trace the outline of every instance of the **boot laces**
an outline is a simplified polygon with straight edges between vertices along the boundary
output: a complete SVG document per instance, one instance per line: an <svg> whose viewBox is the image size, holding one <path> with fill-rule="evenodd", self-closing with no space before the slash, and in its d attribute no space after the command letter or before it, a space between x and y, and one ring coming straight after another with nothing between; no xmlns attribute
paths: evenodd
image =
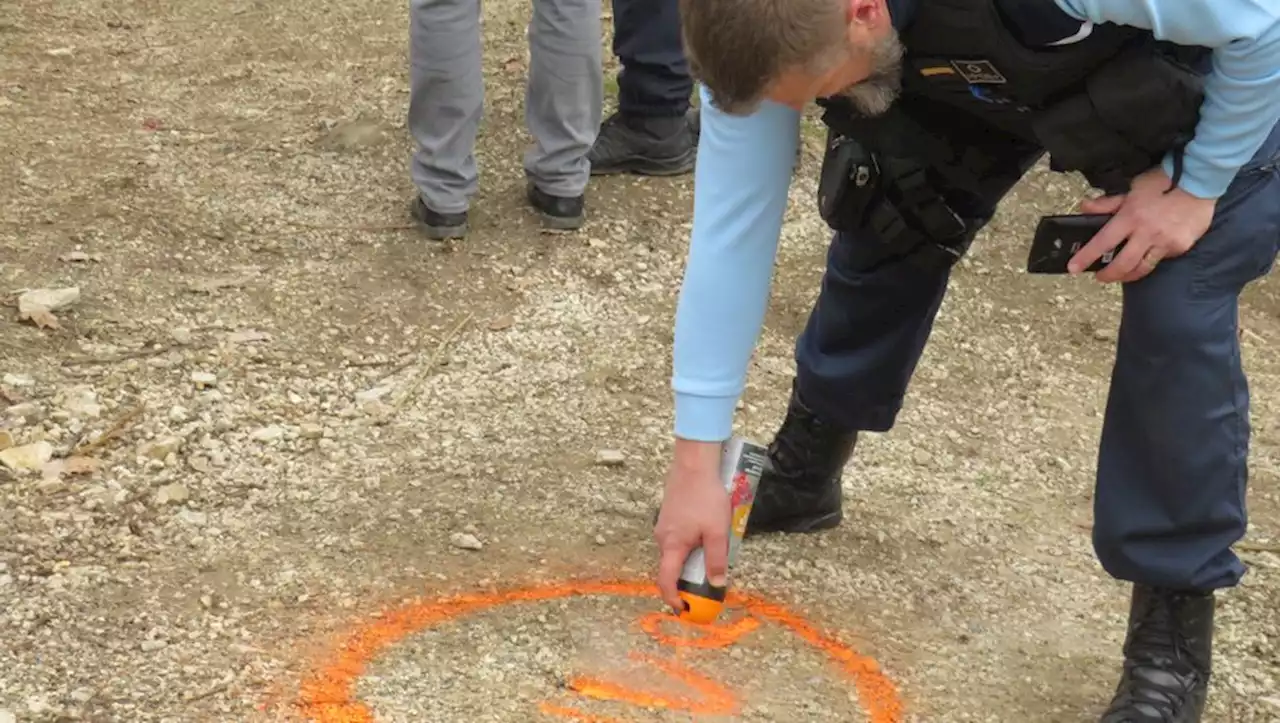
<svg viewBox="0 0 1280 723"><path fill-rule="evenodd" d="M1177 622L1177 610L1180 599L1176 594L1152 595L1136 623L1127 655L1133 662L1121 709L1155 711L1162 723L1174 723L1177 714L1186 702L1188 694L1198 683L1200 674L1189 653L1189 642ZM1149 723L1153 720L1148 716L1132 719L1132 723ZM1176 678L1164 684L1172 676Z"/></svg>

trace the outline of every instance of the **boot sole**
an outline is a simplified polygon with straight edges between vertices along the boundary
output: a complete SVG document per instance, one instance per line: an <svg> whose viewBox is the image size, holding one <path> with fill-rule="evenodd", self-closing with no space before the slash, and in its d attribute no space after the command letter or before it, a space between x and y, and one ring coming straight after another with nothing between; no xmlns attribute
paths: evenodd
<svg viewBox="0 0 1280 723"><path fill-rule="evenodd" d="M554 216L541 211L537 211L545 230L554 231L571 231L578 230L582 226L585 216L567 217Z"/></svg>
<svg viewBox="0 0 1280 723"><path fill-rule="evenodd" d="M814 517L790 518L774 522L764 527L753 527L749 526L745 532L744 537L750 537L768 534L797 534L812 533L837 527L843 521L843 514L840 510Z"/></svg>
<svg viewBox="0 0 1280 723"><path fill-rule="evenodd" d="M693 170L696 159L696 146L677 157L668 159L655 159L643 157L634 157L609 166L591 166L590 175L595 176L629 174L662 177L682 175Z"/></svg>
<svg viewBox="0 0 1280 723"><path fill-rule="evenodd" d="M428 226L419 222L419 226L427 237L432 240L442 241L452 239L460 239L465 237L467 232L467 225L447 226Z"/></svg>

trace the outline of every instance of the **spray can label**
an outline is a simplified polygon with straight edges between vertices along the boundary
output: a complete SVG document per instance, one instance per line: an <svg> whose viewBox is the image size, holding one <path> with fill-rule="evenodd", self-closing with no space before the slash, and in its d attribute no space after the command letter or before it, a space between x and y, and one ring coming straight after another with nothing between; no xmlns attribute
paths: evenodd
<svg viewBox="0 0 1280 723"><path fill-rule="evenodd" d="M721 479L730 498L731 522L728 537L728 564L731 568L735 561L744 536L747 523L761 476L767 462L767 448L735 435L724 444L721 462ZM722 602L727 592L726 588L711 587L707 579L705 553L702 547L697 547L686 560L678 583L679 589Z"/></svg>

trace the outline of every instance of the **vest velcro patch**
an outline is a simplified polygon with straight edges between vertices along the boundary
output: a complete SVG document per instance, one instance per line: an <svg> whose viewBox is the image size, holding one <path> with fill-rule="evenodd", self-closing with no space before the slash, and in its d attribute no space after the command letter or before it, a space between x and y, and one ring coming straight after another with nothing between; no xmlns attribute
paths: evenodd
<svg viewBox="0 0 1280 723"><path fill-rule="evenodd" d="M982 59L975 60L952 60L951 65L965 80L972 84L1005 84L1007 80L990 61Z"/></svg>

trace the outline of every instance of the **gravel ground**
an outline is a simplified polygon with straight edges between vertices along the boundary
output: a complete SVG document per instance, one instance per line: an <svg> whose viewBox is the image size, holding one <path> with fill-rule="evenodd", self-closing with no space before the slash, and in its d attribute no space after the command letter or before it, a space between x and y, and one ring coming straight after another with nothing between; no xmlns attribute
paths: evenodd
<svg viewBox="0 0 1280 723"><path fill-rule="evenodd" d="M407 227L405 7L320 0L305 15L259 2L61 4L14 0L0 16L0 137L11 161L0 167L0 443L9 465L0 467L0 721L264 721L297 718L301 682L326 663L346 632L403 601L570 579L648 578L655 557L648 521L668 450L670 321L687 239L691 179L601 179L591 185L588 227L574 235L542 235L520 199L525 2L486 5L487 116L479 153L483 177L472 239L447 248L428 244ZM1081 187L1037 170L1021 185L959 270L896 430L866 438L847 478L848 522L820 537L762 539L746 547L737 579L742 589L783 603L880 663L906 705L905 721L1093 721L1110 693L1124 629L1127 590L1100 571L1089 548L1092 471L1118 312L1117 291L1083 281L1029 278L1019 270L1037 216L1070 208ZM625 721L687 720L689 715L586 699L565 687L575 675L603 677L674 693L680 684L627 657L661 648L631 624L659 607L655 598L568 598L488 611L413 632L370 661L352 692L378 720L534 721L543 701ZM1280 291L1273 277L1248 289L1241 320L1254 397L1250 534L1238 549L1252 569L1243 586L1222 595L1211 721L1258 723L1280 720ZM767 623L731 648L681 651L681 663L721 682L743 700L742 721L868 720L854 684L798 638ZM739 419L742 431L763 441L782 418L793 343L817 288L826 238L812 205L817 146L810 132L780 253L773 305ZM79 289L45 314L22 291Z"/></svg>

